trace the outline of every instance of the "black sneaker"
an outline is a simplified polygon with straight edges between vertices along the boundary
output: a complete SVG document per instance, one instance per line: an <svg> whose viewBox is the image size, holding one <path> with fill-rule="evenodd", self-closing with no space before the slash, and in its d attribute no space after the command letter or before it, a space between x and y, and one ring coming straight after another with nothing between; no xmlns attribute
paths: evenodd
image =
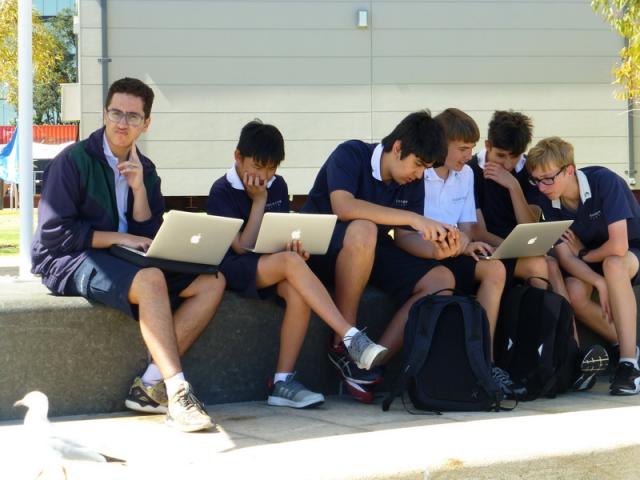
<svg viewBox="0 0 640 480"><path fill-rule="evenodd" d="M608 368L609 362L609 356L605 348L599 345L593 345L583 354L579 367L579 374L572 386L573 391L585 391L591 389L596 382L596 376L604 372Z"/></svg>
<svg viewBox="0 0 640 480"><path fill-rule="evenodd" d="M381 369L377 368L367 370L359 368L351 358L344 345L341 341L336 347L333 343L333 336L330 340L328 348L328 357L330 361L338 371L343 379L347 380L352 383L363 385L369 385L381 383L383 381L383 377L381 373Z"/></svg>
<svg viewBox="0 0 640 480"><path fill-rule="evenodd" d="M508 372L497 366L492 366L492 376L497 386L502 392L506 399L517 399L524 398L527 393L526 387L520 384L513 382Z"/></svg>
<svg viewBox="0 0 640 480"><path fill-rule="evenodd" d="M636 369L631 362L621 361L617 367L613 381L610 386L610 395L632 395L640 393L640 370Z"/></svg>
<svg viewBox="0 0 640 480"><path fill-rule="evenodd" d="M132 410L145 413L167 413L167 406L168 402L165 384L162 381L152 386L145 386L140 377L136 377L133 382L125 402L125 406Z"/></svg>

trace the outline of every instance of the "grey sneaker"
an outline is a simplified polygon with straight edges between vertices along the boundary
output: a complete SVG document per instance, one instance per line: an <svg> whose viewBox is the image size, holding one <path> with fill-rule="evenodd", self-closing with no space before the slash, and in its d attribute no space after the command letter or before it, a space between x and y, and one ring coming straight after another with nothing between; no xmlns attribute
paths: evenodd
<svg viewBox="0 0 640 480"><path fill-rule="evenodd" d="M272 385L271 393L267 400L268 405L277 406L285 406L295 408L308 408L317 406L323 404L325 399L322 394L310 391L301 383L295 380L291 374L286 381L279 381Z"/></svg>
<svg viewBox="0 0 640 480"><path fill-rule="evenodd" d="M507 399L515 399L522 398L527 394L527 390L525 386L513 382L508 372L497 366L492 366L492 376L497 386L502 392Z"/></svg>
<svg viewBox="0 0 640 480"><path fill-rule="evenodd" d="M184 432L193 432L208 429L214 427L214 422L207 413L202 403L194 395L191 385L187 382L184 382L174 396L168 401L168 411L166 417L166 423L171 426Z"/></svg>
<svg viewBox="0 0 640 480"><path fill-rule="evenodd" d="M168 402L167 398L166 387L163 381L151 386L145 386L140 377L136 377L133 382L132 386L130 387L128 395L125 401L125 406L132 410L145 413L167 413L167 406Z"/></svg>
<svg viewBox="0 0 640 480"><path fill-rule="evenodd" d="M359 368L368 370L375 366L379 365L383 360L388 350L387 348L377 344L370 340L366 334L360 331L351 338L350 346L347 349L350 356Z"/></svg>

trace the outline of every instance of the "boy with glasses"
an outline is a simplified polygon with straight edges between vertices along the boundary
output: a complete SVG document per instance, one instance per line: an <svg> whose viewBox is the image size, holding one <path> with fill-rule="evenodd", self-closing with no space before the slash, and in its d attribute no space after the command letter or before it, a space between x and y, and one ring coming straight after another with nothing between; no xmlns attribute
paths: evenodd
<svg viewBox="0 0 640 480"><path fill-rule="evenodd" d="M123 78L110 85L104 109L104 126L82 141L66 149L51 162L44 173L42 194L38 212L38 226L32 247L32 272L42 276L43 283L56 295L77 295L117 309L139 320L141 332L152 359L142 377L134 380L125 403L128 408L142 412L167 413L167 423L183 432L212 428L214 424L182 373L180 358L209 323L223 295L225 283L223 276L174 274L154 268L142 268L109 254L108 249L115 243L146 251L160 226L164 209L159 178L152 162L137 149L136 140L148 129L154 94L150 87L137 79Z"/></svg>
<svg viewBox="0 0 640 480"><path fill-rule="evenodd" d="M577 169L574 162L574 153L572 145L556 136L542 140L528 152L527 167L531 180L545 197L540 204L547 220L573 220L573 223L554 250L562 268L567 274L566 283L570 301L578 319L613 345L620 358L610 389L611 395L632 395L640 392L640 371L638 367L638 348L636 344L636 303L632 285L639 284L640 236L640 207L625 181L615 173L604 167L596 166ZM594 302L591 297L594 288L598 291L599 303Z"/></svg>

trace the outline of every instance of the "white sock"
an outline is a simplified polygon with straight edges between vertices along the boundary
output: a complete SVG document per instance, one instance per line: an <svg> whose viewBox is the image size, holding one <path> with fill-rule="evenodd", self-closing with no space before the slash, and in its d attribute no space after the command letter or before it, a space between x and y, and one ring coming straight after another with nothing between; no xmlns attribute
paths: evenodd
<svg viewBox="0 0 640 480"><path fill-rule="evenodd" d="M288 372L276 372L274 375L274 384L281 381L286 382L293 374L294 373Z"/></svg>
<svg viewBox="0 0 640 480"><path fill-rule="evenodd" d="M351 327L346 333L344 337L343 338L343 342L347 348L350 346L352 338L360 331L356 327Z"/></svg>
<svg viewBox="0 0 640 480"><path fill-rule="evenodd" d="M142 382L145 386L152 386L158 383L164 379L156 364L152 362L148 366L141 378Z"/></svg>
<svg viewBox="0 0 640 480"><path fill-rule="evenodd" d="M177 392L181 385L185 382L185 378L183 372L179 372L173 376L164 380L166 386L168 398L172 398L175 393Z"/></svg>

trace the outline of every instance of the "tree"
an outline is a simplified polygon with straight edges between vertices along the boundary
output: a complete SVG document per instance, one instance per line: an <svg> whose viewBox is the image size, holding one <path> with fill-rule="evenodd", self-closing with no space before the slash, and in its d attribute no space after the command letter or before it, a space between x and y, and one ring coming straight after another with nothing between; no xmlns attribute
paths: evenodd
<svg viewBox="0 0 640 480"><path fill-rule="evenodd" d="M46 23L49 30L62 48L63 57L61 61L57 62L53 74L47 83L35 83L34 88L34 121L37 124L60 122L61 104L61 83L73 83L77 81L77 67L76 63L77 41L73 28L73 20L74 10L68 8L61 11L55 16L50 18Z"/></svg>
<svg viewBox="0 0 640 480"><path fill-rule="evenodd" d="M17 108L18 98L18 69L17 60L18 54L17 50L18 44L17 34L18 16L18 0L0 0L0 82L5 88L7 102ZM32 10L33 33L32 38L33 60L33 72L34 84L48 84L56 74L56 66L63 58L63 51L60 43L40 19L37 10Z"/></svg>
<svg viewBox="0 0 640 480"><path fill-rule="evenodd" d="M602 15L625 40L626 45L620 51L620 62L614 69L615 84L620 85L621 89L615 93L617 98L634 102L640 101L640 0L592 0L591 3L595 11Z"/></svg>

